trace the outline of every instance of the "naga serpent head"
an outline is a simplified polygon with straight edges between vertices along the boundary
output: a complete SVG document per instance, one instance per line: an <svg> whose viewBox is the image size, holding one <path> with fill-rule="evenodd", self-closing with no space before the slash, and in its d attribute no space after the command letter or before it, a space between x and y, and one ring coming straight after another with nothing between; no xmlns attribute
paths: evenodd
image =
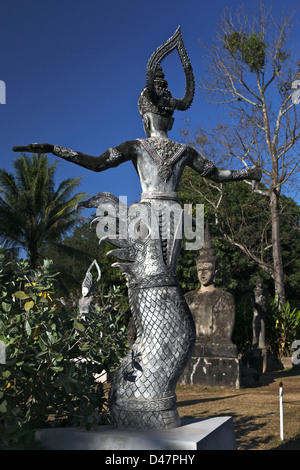
<svg viewBox="0 0 300 470"><path fill-rule="evenodd" d="M174 281L176 274L176 265L180 247L181 237L172 236L171 247L168 253L164 252L160 227L160 222L151 203L136 203L128 207L110 193L100 193L87 201L79 203L80 206L97 208L97 216L91 223L97 223L96 233L101 242L106 241L117 247L106 254L120 259L111 266L121 268L130 286L146 284L160 278L166 282ZM181 229L181 214L179 214L176 223L175 231Z"/></svg>

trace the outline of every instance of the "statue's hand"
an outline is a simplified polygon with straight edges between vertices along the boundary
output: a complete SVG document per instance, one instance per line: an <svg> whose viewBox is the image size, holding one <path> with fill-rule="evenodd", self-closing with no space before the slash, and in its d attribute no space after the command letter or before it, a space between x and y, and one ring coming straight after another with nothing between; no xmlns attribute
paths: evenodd
<svg viewBox="0 0 300 470"><path fill-rule="evenodd" d="M28 152L40 154L52 153L53 151L54 146L46 143L40 143L42 144L37 143L33 143L26 146L16 146L11 149L15 152Z"/></svg>
<svg viewBox="0 0 300 470"><path fill-rule="evenodd" d="M248 170L248 179L260 182L262 176L262 172L261 168L254 166Z"/></svg>

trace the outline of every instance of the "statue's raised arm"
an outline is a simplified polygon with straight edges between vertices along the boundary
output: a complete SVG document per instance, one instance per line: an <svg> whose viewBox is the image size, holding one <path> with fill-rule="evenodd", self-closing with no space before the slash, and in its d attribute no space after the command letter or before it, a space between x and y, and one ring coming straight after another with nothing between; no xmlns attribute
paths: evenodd
<svg viewBox="0 0 300 470"><path fill-rule="evenodd" d="M203 177L219 183L236 181L247 180L261 181L262 172L260 168L258 167L247 168L239 170L222 170L215 166L211 161L204 158L194 149L190 148L191 160L190 158L189 166L196 171Z"/></svg>
<svg viewBox="0 0 300 470"><path fill-rule="evenodd" d="M11 149L15 152L28 152L40 154L52 153L53 151L54 145L49 144L45 143L32 143L34 144L29 144L26 146L15 146Z"/></svg>
<svg viewBox="0 0 300 470"><path fill-rule="evenodd" d="M112 167L115 167L124 162L134 157L134 153L132 151L132 145L128 141L116 147L110 148L99 156L92 156L57 145L53 145L45 143L35 143L24 146L16 146L11 149L15 152L28 152L40 154L52 153L54 155L58 156L63 159L93 171L100 172Z"/></svg>

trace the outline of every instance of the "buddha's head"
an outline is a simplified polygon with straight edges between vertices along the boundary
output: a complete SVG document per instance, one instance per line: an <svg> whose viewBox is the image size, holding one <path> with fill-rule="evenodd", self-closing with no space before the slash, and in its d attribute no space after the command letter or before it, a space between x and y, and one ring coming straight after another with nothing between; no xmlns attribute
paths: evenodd
<svg viewBox="0 0 300 470"><path fill-rule="evenodd" d="M197 268L198 278L201 284L202 285L206 287L207 286L214 285L215 283L216 275L217 271L215 262L211 262L199 261L201 262L197 262Z"/></svg>
<svg viewBox="0 0 300 470"><path fill-rule="evenodd" d="M206 224L204 242L203 248L200 251L199 255L196 260L198 278L202 286L209 286L214 285L218 268L218 260L215 254L215 251L212 246L211 243L208 223Z"/></svg>

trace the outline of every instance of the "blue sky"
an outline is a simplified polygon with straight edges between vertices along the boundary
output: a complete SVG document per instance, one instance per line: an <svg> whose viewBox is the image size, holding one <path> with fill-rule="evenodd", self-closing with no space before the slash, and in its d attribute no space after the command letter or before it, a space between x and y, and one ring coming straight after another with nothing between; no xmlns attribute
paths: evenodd
<svg viewBox="0 0 300 470"><path fill-rule="evenodd" d="M242 3L236 0L153 0L149 2L142 0L0 0L0 79L6 83L6 105L0 105L0 168L12 169L12 161L17 155L10 149L16 145L24 145L34 142L44 142L60 145L95 156L124 141L145 136L137 106L138 95L145 84L146 65L153 51L173 34L180 24L185 45L192 63L196 80L202 75L204 68L199 38L208 43L212 42L219 16L226 6L235 8ZM102 173L94 173L60 159L57 174L58 182L67 177L83 176L80 190L93 195L102 191L109 191L118 196L127 195L129 204L139 199L141 190L138 178L131 162ZM169 137L175 140L179 139L178 129L184 126L184 119L189 118L193 126L212 127L216 122L216 109L206 103L197 89L191 110L181 113L176 111L174 128ZM166 77L173 95L181 97L184 91L184 76L176 57L166 60ZM281 12L282 0L276 0L265 4L274 4L275 12ZM300 31L295 30L293 40L295 49L300 43ZM286 3L290 9L299 7L299 0L290 0ZM245 3L249 12L256 2L249 0ZM59 158L49 155L49 161L53 162Z"/></svg>

